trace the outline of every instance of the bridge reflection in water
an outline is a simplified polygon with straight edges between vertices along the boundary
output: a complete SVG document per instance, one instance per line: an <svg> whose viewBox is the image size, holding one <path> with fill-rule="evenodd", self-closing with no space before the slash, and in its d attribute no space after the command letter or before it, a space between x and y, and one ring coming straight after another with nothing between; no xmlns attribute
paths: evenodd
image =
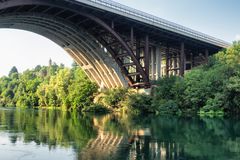
<svg viewBox="0 0 240 160"><path fill-rule="evenodd" d="M184 156L184 150L179 143L169 142L159 142L153 139L149 136L138 136L136 135L130 138L118 135L114 135L108 132L100 132L96 139L90 140L88 144L81 152L78 159L91 160L105 160L109 159L118 160L123 160L127 159L131 160L140 159L163 160L174 160Z"/></svg>
<svg viewBox="0 0 240 160"><path fill-rule="evenodd" d="M151 137L141 137L135 141L131 147L129 158L130 160L141 159L163 160L172 160L179 159L183 154L183 149L181 148L179 143L169 142L159 142L155 140L152 140Z"/></svg>
<svg viewBox="0 0 240 160"><path fill-rule="evenodd" d="M82 150L80 154L79 159L90 160L94 160L94 159L98 160L115 159L124 159L125 154L121 154L123 153L128 150L129 150L129 147L128 142L126 137L119 135L114 135L110 133L106 132L99 132L99 133L96 139L94 139L90 140L86 147Z"/></svg>
<svg viewBox="0 0 240 160"><path fill-rule="evenodd" d="M94 119L94 124L98 131L98 136L90 140L84 149L80 152L79 156L79 160L81 159L88 160L124 160L128 159L129 160L151 160L172 160L179 159L184 156L184 151L183 147L179 143L171 142L161 142L156 139L152 136L150 128L144 128L131 131L127 134L123 134L115 133L108 131L104 131L104 126L101 126L97 119ZM110 118L109 116L106 116L105 119Z"/></svg>
<svg viewBox="0 0 240 160"><path fill-rule="evenodd" d="M53 159L64 160L68 159L89 160L229 160L240 160L240 123L239 118L228 118L172 117L165 116L133 117L117 115L94 116L48 110L24 110L0 109L0 151L1 159L8 160L21 159L20 155L25 156L23 160L32 159L31 155L34 155L34 160ZM19 148L22 152L12 152ZM32 153L29 155L22 155L26 152ZM12 158L6 158L7 155Z"/></svg>
<svg viewBox="0 0 240 160"><path fill-rule="evenodd" d="M118 133L114 133L109 131L105 131L105 126L104 126L109 119L111 119L111 116L106 116L100 119L93 118L93 123L95 127L98 131L98 136L94 139L89 140L89 141L85 148L81 151L79 155L79 159L90 160L96 159L98 160L117 159L125 159L123 158L127 155L124 154L129 151L129 145L128 138L126 135Z"/></svg>

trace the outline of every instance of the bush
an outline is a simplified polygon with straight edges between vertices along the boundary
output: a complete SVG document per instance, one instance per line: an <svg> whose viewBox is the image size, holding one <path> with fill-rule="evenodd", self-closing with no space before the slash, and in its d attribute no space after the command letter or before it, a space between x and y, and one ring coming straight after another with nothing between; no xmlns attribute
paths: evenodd
<svg viewBox="0 0 240 160"><path fill-rule="evenodd" d="M126 98L124 102L122 102L125 109L126 109L127 113L134 114L136 114L151 113L155 112L154 108L152 108L151 103L152 103L152 99L151 96L143 94L134 94L130 95Z"/></svg>
<svg viewBox="0 0 240 160"><path fill-rule="evenodd" d="M95 98L94 102L102 105L105 106L110 109L117 109L122 107L122 103L125 99L128 93L128 90L124 88L119 88L117 89L110 89L102 93L101 93L97 96Z"/></svg>
<svg viewBox="0 0 240 160"><path fill-rule="evenodd" d="M156 111L151 105L152 103L152 97L148 95L142 94L137 94L135 90L119 88L120 89L111 89L97 95L94 100L94 103L100 105L104 106L109 110L114 111L127 112L127 113L136 115L146 113L152 113Z"/></svg>
<svg viewBox="0 0 240 160"><path fill-rule="evenodd" d="M240 112L240 75L235 75L237 76L230 77L228 81L226 86L225 93L224 93L226 98L225 100L225 104L224 108L226 111L235 113Z"/></svg>
<svg viewBox="0 0 240 160"><path fill-rule="evenodd" d="M182 107L184 103L184 95L183 95L185 87L184 80L183 78L174 76L170 76L172 77L166 77L157 81L156 83L156 87L153 90L153 95L152 106L156 111L160 112L164 111L164 112L170 109L169 112L172 112L174 109L174 112L181 108L183 108Z"/></svg>
<svg viewBox="0 0 240 160"><path fill-rule="evenodd" d="M227 90L230 83L230 79L237 74L237 69L231 65L221 64L220 66L220 62L209 68L207 69L203 67L198 68L193 70L189 73L185 75L185 83L186 87L185 92L185 106L189 108L194 108L197 110L201 109L206 110L224 110L224 108L229 107L228 103L232 101L230 96L228 96L232 93Z"/></svg>
<svg viewBox="0 0 240 160"><path fill-rule="evenodd" d="M164 100L162 101L160 106L156 107L157 108L157 112L162 113L169 113L174 114L180 112L181 112L178 105L177 104L174 100L167 100L169 101Z"/></svg>
<svg viewBox="0 0 240 160"><path fill-rule="evenodd" d="M214 98L209 98L206 103L206 105L201 108L201 111L208 112L212 111L215 112L219 111L223 111L224 101L225 98L224 95L220 93L216 93Z"/></svg>
<svg viewBox="0 0 240 160"><path fill-rule="evenodd" d="M82 109L82 112L86 112L101 113L108 113L109 111L107 108L101 105L97 104L92 104L94 105L86 106Z"/></svg>

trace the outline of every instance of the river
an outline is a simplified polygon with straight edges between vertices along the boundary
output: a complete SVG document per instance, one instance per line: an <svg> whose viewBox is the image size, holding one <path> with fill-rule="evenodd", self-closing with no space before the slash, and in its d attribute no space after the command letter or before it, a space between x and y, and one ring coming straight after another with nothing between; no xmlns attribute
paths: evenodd
<svg viewBox="0 0 240 160"><path fill-rule="evenodd" d="M72 113L50 110L16 109L0 108L0 159L3 160L101 160L195 160L240 160L240 121L236 118L181 117L173 116L150 116L132 117L125 115L95 115Z"/></svg>

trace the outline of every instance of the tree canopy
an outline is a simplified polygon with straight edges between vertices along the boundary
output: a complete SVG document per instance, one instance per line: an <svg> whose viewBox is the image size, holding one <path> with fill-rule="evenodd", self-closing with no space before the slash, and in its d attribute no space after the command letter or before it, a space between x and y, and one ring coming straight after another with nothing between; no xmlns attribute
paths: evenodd
<svg viewBox="0 0 240 160"><path fill-rule="evenodd" d="M67 68L62 65L59 66L51 61L51 65L50 63L49 66L43 66L37 65L33 70L27 70L22 73L18 73L17 67L14 67L10 70L9 75L4 77L0 78L0 106L33 107L37 106L46 107L53 107L60 108L64 110L74 109L75 110L81 110L82 108L91 104L93 100L93 95L97 90L97 86L89 80L81 69L77 65L73 65L73 68Z"/></svg>

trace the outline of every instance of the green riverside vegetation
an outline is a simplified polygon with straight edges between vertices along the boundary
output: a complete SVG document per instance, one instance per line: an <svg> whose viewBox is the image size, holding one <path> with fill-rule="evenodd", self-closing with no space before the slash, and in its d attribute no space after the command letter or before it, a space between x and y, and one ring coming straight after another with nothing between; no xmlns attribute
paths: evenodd
<svg viewBox="0 0 240 160"><path fill-rule="evenodd" d="M175 76L165 77L155 82L151 95L140 94L131 89L114 89L98 92L98 88L95 83L90 82L82 70L74 63L72 68L67 68L62 65L58 66L50 61L49 66L38 66L31 70L28 70L22 73L18 73L17 68L13 67L8 76L0 77L0 106L25 107L47 107L58 108L62 110L72 110L90 112L118 111L131 114L154 113L169 113L173 114L192 113L198 113L202 115L222 115L225 113L232 113L236 114L240 112L240 42L234 42L233 46L220 52L209 58L209 63L198 67L185 74L184 78Z"/></svg>
<svg viewBox="0 0 240 160"><path fill-rule="evenodd" d="M36 66L33 70L28 70L22 73L18 73L16 67L13 67L7 76L0 78L0 106L21 107L47 107L58 108L62 110L81 110L85 107L91 105L94 97L93 95L97 92L97 87L94 83L90 82L82 70L74 63L71 69L67 68L62 65L58 66L50 61L48 66Z"/></svg>
<svg viewBox="0 0 240 160"><path fill-rule="evenodd" d="M221 116L225 113L238 114L240 111L240 42L234 42L233 46L218 53L209 58L209 62L206 64L198 67L185 74L184 78L175 76L165 77L155 82L151 96L135 93L132 91L127 91L123 89L118 90L114 89L110 91L105 92L102 96L98 97L98 103L99 103L109 108L114 108L121 109L129 113L139 114L148 112L155 113L163 113L180 114L184 113L191 114L199 113L200 115Z"/></svg>
<svg viewBox="0 0 240 160"><path fill-rule="evenodd" d="M186 112L197 112L203 115L205 114L216 115L221 115L224 113L232 113L236 114L240 112L240 42L234 42L233 46L218 53L211 57L210 58L208 64L198 67L187 73L186 73L184 78L176 77L164 78L157 82L156 81L157 86L153 97L152 106L156 108L157 111L162 112L162 111L179 113Z"/></svg>

